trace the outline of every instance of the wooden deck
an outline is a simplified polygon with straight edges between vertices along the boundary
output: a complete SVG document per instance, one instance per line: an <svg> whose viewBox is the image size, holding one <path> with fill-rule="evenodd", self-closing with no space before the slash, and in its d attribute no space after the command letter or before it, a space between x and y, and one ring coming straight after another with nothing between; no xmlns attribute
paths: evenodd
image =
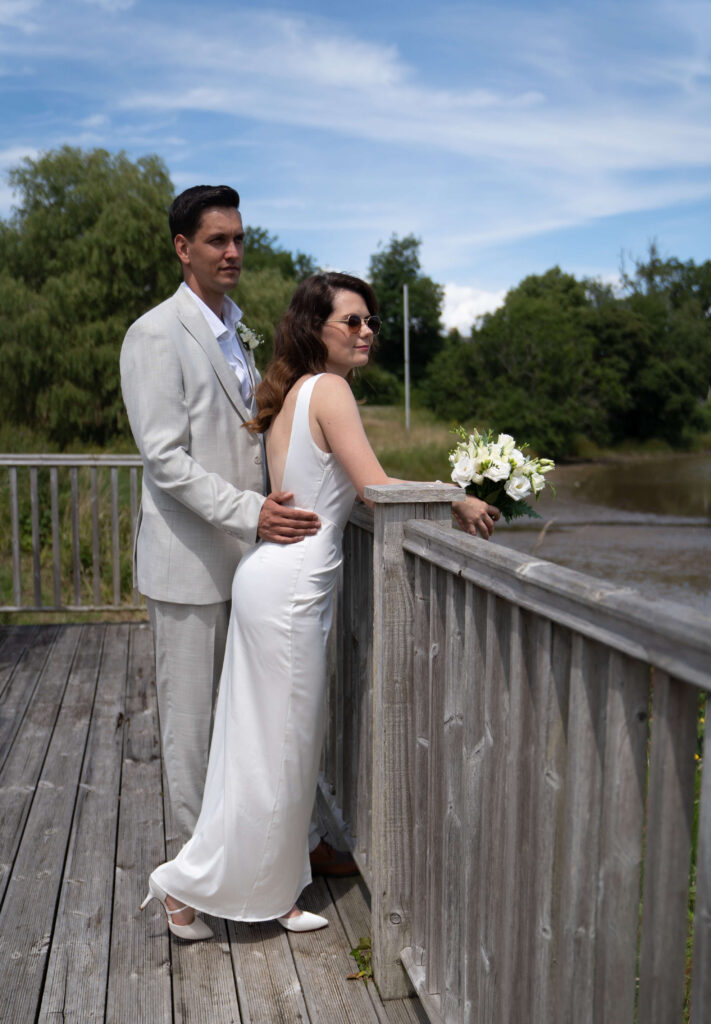
<svg viewBox="0 0 711 1024"><path fill-rule="evenodd" d="M329 928L305 935L287 934L274 922L252 926L211 920L219 941L191 944L169 937L161 910L154 901L143 915L137 910L152 866L177 852L163 795L154 689L152 633L146 623L55 626L0 627L0 1022L11 1024L106 1021L145 1024L184 1022L270 1024L301 1021L322 1024L427 1021L418 1000L381 1001L373 984L345 980L355 966L348 952L371 929L367 890L359 879L316 881L304 894L303 906L329 917Z"/></svg>

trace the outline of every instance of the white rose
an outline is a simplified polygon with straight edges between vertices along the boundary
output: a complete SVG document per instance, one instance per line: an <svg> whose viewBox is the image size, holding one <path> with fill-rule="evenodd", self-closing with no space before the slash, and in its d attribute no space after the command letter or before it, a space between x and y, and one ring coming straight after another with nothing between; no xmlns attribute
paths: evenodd
<svg viewBox="0 0 711 1024"><path fill-rule="evenodd" d="M514 473L506 484L504 490L513 499L518 501L524 498L531 490L531 481L526 475L519 473Z"/></svg>
<svg viewBox="0 0 711 1024"><path fill-rule="evenodd" d="M475 472L475 462L467 452L459 452L453 464L451 476L452 481L465 488L470 482Z"/></svg>
<svg viewBox="0 0 711 1024"><path fill-rule="evenodd" d="M493 481L500 481L505 480L509 477L510 467L508 461L498 458L492 458L490 466L484 470L483 476Z"/></svg>

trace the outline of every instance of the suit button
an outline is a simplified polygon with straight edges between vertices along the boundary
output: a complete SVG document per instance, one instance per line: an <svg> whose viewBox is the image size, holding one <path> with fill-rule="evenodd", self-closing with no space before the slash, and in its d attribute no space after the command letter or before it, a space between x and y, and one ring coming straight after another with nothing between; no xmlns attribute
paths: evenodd
<svg viewBox="0 0 711 1024"><path fill-rule="evenodd" d="M262 459L260 455L255 455L254 460L255 464L260 465L261 465Z"/></svg>

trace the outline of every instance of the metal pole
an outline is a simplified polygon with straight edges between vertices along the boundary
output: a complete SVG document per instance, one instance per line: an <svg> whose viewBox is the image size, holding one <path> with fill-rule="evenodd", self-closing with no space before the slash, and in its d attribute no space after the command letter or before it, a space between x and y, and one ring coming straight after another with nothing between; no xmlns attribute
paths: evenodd
<svg viewBox="0 0 711 1024"><path fill-rule="evenodd" d="M404 370L405 392L405 419L406 429L409 433L410 427L410 358L409 335L409 311L408 284L403 284L403 306L404 328Z"/></svg>

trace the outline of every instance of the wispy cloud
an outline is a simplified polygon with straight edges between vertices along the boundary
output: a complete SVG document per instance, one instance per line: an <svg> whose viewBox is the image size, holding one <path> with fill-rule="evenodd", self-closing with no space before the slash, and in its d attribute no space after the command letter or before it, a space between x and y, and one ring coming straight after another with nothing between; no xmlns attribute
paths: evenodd
<svg viewBox="0 0 711 1024"><path fill-rule="evenodd" d="M178 186L217 176L239 180L257 216L274 217L280 228L314 238L333 224L348 233L344 258L334 259L329 238L322 259L362 262L362 251L393 233L421 232L448 280L462 280L476 250L520 243L646 211L708 201L711 158L711 4L601 0L594 10L560 7L547 0L507 0L493 8L445 1L435 11L415 0L408 7L408 33L396 32L397 9L385 19L376 41L366 23L313 3L307 11L261 8L241 2L219 7L205 0L198 16L187 3L132 4L129 0L0 0L0 23L11 26L0 38L4 77L0 78L6 110L27 86L45 98L33 121L17 116L0 129L0 146L20 150L24 141L43 149L66 142L162 154Z"/></svg>
<svg viewBox="0 0 711 1024"><path fill-rule="evenodd" d="M443 311L443 320L447 330L455 328L463 335L468 335L472 327L480 317L489 312L493 312L503 304L506 294L506 289L491 291L470 286L463 286L455 284L445 284L445 299Z"/></svg>
<svg viewBox="0 0 711 1024"><path fill-rule="evenodd" d="M0 25L13 28L25 33L37 32L40 26L39 20L29 17L40 7L42 0L0 0Z"/></svg>
<svg viewBox="0 0 711 1024"><path fill-rule="evenodd" d="M136 0L82 0L82 2L90 6L95 6L111 12L127 10L134 6Z"/></svg>

